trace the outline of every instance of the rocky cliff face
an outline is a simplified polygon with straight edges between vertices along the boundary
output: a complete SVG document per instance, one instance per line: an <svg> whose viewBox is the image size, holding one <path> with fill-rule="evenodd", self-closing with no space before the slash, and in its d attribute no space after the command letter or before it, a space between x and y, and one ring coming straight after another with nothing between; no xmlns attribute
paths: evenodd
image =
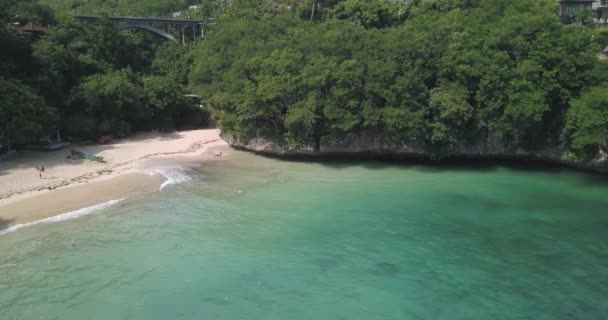
<svg viewBox="0 0 608 320"><path fill-rule="evenodd" d="M271 156L290 158L351 158L357 157L391 159L420 159L432 161L436 160L465 159L492 159L501 160L545 162L565 165L578 168L608 173L608 154L602 151L593 159L587 160L573 159L566 157L563 151L556 147L533 151L509 145L495 136L489 136L474 142L465 143L455 146L448 151L436 152L424 148L414 141L395 141L387 139L384 135L370 132L355 134L350 134L338 139L322 139L319 150L315 152L313 144L291 149L276 141L260 138L256 138L245 141L229 135L222 135L223 139L234 148Z"/></svg>

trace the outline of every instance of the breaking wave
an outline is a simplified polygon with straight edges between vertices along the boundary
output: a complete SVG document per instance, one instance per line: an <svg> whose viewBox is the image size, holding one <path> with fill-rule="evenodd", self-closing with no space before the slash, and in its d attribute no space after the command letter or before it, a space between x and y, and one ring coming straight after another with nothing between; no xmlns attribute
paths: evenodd
<svg viewBox="0 0 608 320"><path fill-rule="evenodd" d="M156 168L147 174L159 174L165 177L166 179L161 185L159 189L161 192L166 186L170 185L179 184L191 180L191 177L187 175L185 171L181 168L175 167L166 167L162 168Z"/></svg>
<svg viewBox="0 0 608 320"><path fill-rule="evenodd" d="M41 220L23 224L19 224L11 226L3 230L0 230L0 236L9 233L16 231L23 228L41 224L48 224L68 220L73 219L92 214L99 212L116 204L126 199L125 197L121 199L111 200L107 202L83 208L77 210L64 213L51 217Z"/></svg>

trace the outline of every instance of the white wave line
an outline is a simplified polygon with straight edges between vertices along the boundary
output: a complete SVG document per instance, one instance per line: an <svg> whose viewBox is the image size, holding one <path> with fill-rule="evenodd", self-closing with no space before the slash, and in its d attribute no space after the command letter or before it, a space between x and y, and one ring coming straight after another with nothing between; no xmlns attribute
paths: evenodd
<svg viewBox="0 0 608 320"><path fill-rule="evenodd" d="M47 224L73 219L92 214L103 210L126 199L125 197L121 199L111 200L107 202L83 208L77 210L64 213L51 217L45 219L23 224L19 224L11 226L3 230L0 230L0 236L9 233L16 231L23 228L41 224Z"/></svg>

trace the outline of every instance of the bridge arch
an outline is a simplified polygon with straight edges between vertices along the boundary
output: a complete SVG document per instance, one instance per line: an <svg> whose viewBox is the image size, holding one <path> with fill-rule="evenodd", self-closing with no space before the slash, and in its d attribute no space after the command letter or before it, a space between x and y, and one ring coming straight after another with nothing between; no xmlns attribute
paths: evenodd
<svg viewBox="0 0 608 320"><path fill-rule="evenodd" d="M130 29L141 29L158 35L172 41L177 41L176 36L168 31L161 29L155 26L162 25L167 26L168 30L173 30L178 32L178 36L182 36L182 42L186 40L185 27L192 31L192 40L203 36L203 20L187 19L179 19L159 17L145 17L123 16L109 16L108 19L116 24L119 30ZM74 17L84 23L95 24L103 17L97 15L77 15Z"/></svg>
<svg viewBox="0 0 608 320"><path fill-rule="evenodd" d="M148 24L139 24L123 23L119 23L118 28L119 30L132 29L141 29L156 34L173 41L177 42L177 39L172 35L171 34L160 29L152 26Z"/></svg>

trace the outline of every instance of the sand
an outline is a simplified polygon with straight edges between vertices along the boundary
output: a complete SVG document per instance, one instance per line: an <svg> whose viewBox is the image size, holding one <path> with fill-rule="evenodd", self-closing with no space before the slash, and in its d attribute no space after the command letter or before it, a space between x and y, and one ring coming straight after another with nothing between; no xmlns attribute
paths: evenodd
<svg viewBox="0 0 608 320"><path fill-rule="evenodd" d="M221 160L229 154L227 144L219 137L219 130L209 129L164 134L154 133L141 134L129 139L119 140L104 145L72 146L72 148L103 157L108 163L100 163L83 160L72 160L65 158L70 152L70 148L52 152L40 152L26 151L21 153L14 159L0 162L0 225L9 225L29 222L110 200L124 197L133 192L157 192L164 180L163 176L146 174L146 164L161 158L166 163L171 163L172 159L190 157L195 160ZM46 172L41 180L35 167L45 165ZM216 156L219 151L223 152L221 157Z"/></svg>
<svg viewBox="0 0 608 320"><path fill-rule="evenodd" d="M29 197L6 203L0 207L0 231L7 226L32 222L50 217L103 203L112 200L128 198L141 194L158 192L158 185L162 183L164 177L137 173L121 175L112 179L56 189L50 192L38 193Z"/></svg>

